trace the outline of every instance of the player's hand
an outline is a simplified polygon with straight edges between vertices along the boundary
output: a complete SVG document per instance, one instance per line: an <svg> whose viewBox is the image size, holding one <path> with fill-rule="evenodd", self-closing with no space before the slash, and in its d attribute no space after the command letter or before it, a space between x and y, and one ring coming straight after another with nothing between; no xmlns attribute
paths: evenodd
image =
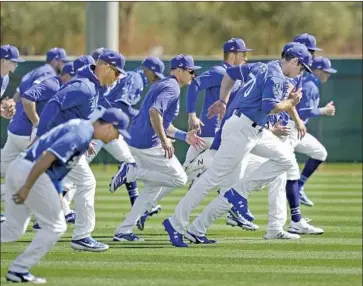
<svg viewBox="0 0 363 286"><path fill-rule="evenodd" d="M302 88L299 88L298 90L290 92L289 96L288 94L288 99L291 99L293 103L293 106L296 106L300 101L302 97Z"/></svg>
<svg viewBox="0 0 363 286"><path fill-rule="evenodd" d="M334 103L335 102L331 101L325 106L323 111L325 115L330 116L334 116L335 114L335 108Z"/></svg>
<svg viewBox="0 0 363 286"><path fill-rule="evenodd" d="M189 131L197 129L199 135L201 131L201 127L205 125L204 124L195 114L189 114L188 121L188 129Z"/></svg>
<svg viewBox="0 0 363 286"><path fill-rule="evenodd" d="M226 111L226 104L220 100L219 100L215 102L208 108L208 118L210 119L218 115L219 115L221 119L224 115Z"/></svg>
<svg viewBox="0 0 363 286"><path fill-rule="evenodd" d="M305 125L301 119L298 124L294 124L296 125L296 127L298 134L298 139L300 140L306 135L307 131L307 129Z"/></svg>
<svg viewBox="0 0 363 286"><path fill-rule="evenodd" d="M96 143L92 141L91 141L89 145L89 148L86 152L86 156L90 156L96 154L96 150L94 146L96 145Z"/></svg>
<svg viewBox="0 0 363 286"><path fill-rule="evenodd" d="M175 142L169 138L167 138L161 142L162 147L164 150L165 151L164 156L170 159L173 157L174 153L174 147L172 143Z"/></svg>
<svg viewBox="0 0 363 286"><path fill-rule="evenodd" d="M278 137L287 136L289 135L291 131L289 127L283 125L282 122L283 121L278 121L271 129L272 133Z"/></svg>
<svg viewBox="0 0 363 286"><path fill-rule="evenodd" d="M193 129L195 130L192 130L187 133L186 142L190 145L196 148L197 149L205 149L206 145L206 143L204 139L198 136L197 137L198 129Z"/></svg>
<svg viewBox="0 0 363 286"><path fill-rule="evenodd" d="M1 105L1 116L5 118L6 119L11 119L15 113L15 106L16 104L14 100L12 99L6 98L2 100Z"/></svg>
<svg viewBox="0 0 363 286"><path fill-rule="evenodd" d="M27 187L23 186L18 190L18 192L13 195L12 198L15 204L23 204L27 197L30 191L31 190Z"/></svg>

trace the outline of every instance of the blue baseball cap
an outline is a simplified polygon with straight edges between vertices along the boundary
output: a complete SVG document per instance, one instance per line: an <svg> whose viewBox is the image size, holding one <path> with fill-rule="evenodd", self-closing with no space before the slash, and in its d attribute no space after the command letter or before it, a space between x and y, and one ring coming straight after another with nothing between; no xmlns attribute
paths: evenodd
<svg viewBox="0 0 363 286"><path fill-rule="evenodd" d="M64 64L62 70L61 69L61 74L68 74L72 76L76 75L75 74L74 65L73 67L73 62L69 62Z"/></svg>
<svg viewBox="0 0 363 286"><path fill-rule="evenodd" d="M74 61L73 66L76 73L80 68L81 68L87 65L95 65L95 61L92 56L88 55L83 55L79 57Z"/></svg>
<svg viewBox="0 0 363 286"><path fill-rule="evenodd" d="M286 45L284 47L283 52L284 50L286 55L290 55L294 57L297 57L299 61L304 67L306 71L311 73L310 64L311 66L312 57L306 46L300 43L293 43L295 44L288 43L287 45L291 46L285 49Z"/></svg>
<svg viewBox="0 0 363 286"><path fill-rule="evenodd" d="M103 51L105 48L103 47L101 47L97 49L92 52L92 56L95 61L97 60L99 56Z"/></svg>
<svg viewBox="0 0 363 286"><path fill-rule="evenodd" d="M1 45L1 49L0 56L1 59L5 59L18 63L26 61L24 59L20 57L18 49L14 46L10 45Z"/></svg>
<svg viewBox="0 0 363 286"><path fill-rule="evenodd" d="M121 135L125 138L130 139L131 137L129 133L127 132L127 128L129 124L129 119L127 115L124 112L117 108L107 108L100 118L104 121L108 123L112 123L118 130Z"/></svg>
<svg viewBox="0 0 363 286"><path fill-rule="evenodd" d="M296 35L293 40L293 42L297 42L305 45L308 49L308 50L317 51L322 51L322 49L317 47L316 44L316 39L313 35L305 33L297 35Z"/></svg>
<svg viewBox="0 0 363 286"><path fill-rule="evenodd" d="M57 61L67 62L71 61L67 56L66 51L62 48L61 48L56 47L49 50L46 55L46 61L49 62L53 60L59 60Z"/></svg>
<svg viewBox="0 0 363 286"><path fill-rule="evenodd" d="M237 52L246 52L251 51L254 49L247 48L245 43L243 39L239 38L233 38L224 43L223 50L224 48L224 53Z"/></svg>
<svg viewBox="0 0 363 286"><path fill-rule="evenodd" d="M163 62L157 57L150 57L152 56L145 58L141 64L148 69L155 73L156 75L159 79L163 79L165 77L163 73L165 68L165 66Z"/></svg>
<svg viewBox="0 0 363 286"><path fill-rule="evenodd" d="M202 68L202 67L194 65L194 61L191 55L185 54L181 54L171 59L171 69L174 69L179 68L184 69L197 70Z"/></svg>
<svg viewBox="0 0 363 286"><path fill-rule="evenodd" d="M125 57L121 54L112 50L108 49L104 49L100 55L99 54L98 60L101 60L107 63L112 66L121 73L125 75L126 74L124 70L125 62Z"/></svg>
<svg viewBox="0 0 363 286"><path fill-rule="evenodd" d="M331 66L331 62L328 58L324 57L317 57L312 61L311 68L314 69L319 69L329 73L337 73L337 70L332 68Z"/></svg>

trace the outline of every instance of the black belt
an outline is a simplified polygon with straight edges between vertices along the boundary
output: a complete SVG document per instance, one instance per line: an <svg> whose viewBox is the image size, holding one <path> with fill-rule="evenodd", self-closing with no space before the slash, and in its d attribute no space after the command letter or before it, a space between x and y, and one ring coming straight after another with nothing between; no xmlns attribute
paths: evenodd
<svg viewBox="0 0 363 286"><path fill-rule="evenodd" d="M260 129L258 129L258 132L262 132L262 131L264 127L265 126L261 126L259 125L255 122L254 121L251 125L253 128L260 127ZM241 117L242 113L243 114L240 110L236 109L234 112L235 115L239 117Z"/></svg>

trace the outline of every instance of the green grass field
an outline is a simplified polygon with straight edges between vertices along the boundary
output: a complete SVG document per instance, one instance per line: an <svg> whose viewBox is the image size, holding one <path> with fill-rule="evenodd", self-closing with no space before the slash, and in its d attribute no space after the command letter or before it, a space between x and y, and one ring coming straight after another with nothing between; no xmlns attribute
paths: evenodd
<svg viewBox="0 0 363 286"><path fill-rule="evenodd" d="M148 220L144 231L140 232L135 227L135 233L143 237L146 241L135 243L116 243L111 241L115 229L129 211L129 200L126 192L123 188L112 194L108 192L109 179L116 168L112 165L107 173L101 166L93 167L97 178L96 205L96 225L94 237L110 245L109 251L102 253L78 252L71 249L69 243L73 226L69 226L68 231L39 265L32 269L33 274L46 277L49 285L65 286L74 285L123 285L132 286L156 285L160 286L191 285L195 286L204 285L262 285L289 285L293 286L308 285L325 286L362 285L362 164L325 164L311 179L305 189L316 205L312 208L302 207L303 215L313 219L313 224L324 228L325 232L322 236L303 236L299 241L266 241L262 239L267 221L267 195L265 191L253 194L250 198L250 209L256 217L256 223L260 225L260 231L250 232L226 226L223 219L218 220L208 233L210 237L218 240L218 244L206 246L192 245L186 249L173 248L168 241L168 237L161 224L163 219L171 215L176 204L185 192L186 188L177 190L160 202L163 208L162 212ZM5 284L4 276L10 263L28 244L34 235L30 228L20 242L1 245L1 284ZM212 193L196 211L195 216L216 194Z"/></svg>

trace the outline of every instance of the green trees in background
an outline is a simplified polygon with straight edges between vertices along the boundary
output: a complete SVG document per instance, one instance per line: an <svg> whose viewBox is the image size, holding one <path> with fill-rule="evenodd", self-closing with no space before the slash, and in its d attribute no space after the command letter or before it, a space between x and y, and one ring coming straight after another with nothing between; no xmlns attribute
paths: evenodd
<svg viewBox="0 0 363 286"><path fill-rule="evenodd" d="M362 2L205 2L120 2L120 51L129 56L143 56L152 46L163 46L166 54L173 54L187 52L196 55L204 56L219 55L224 41L234 36L243 37L250 47L255 48L254 55L278 55L282 45L292 39L294 35L304 32L312 33L317 36L319 46L323 47L325 54L336 55L362 55ZM44 54L47 49L56 46L63 46L69 54L78 55L84 53L85 49L84 31L85 27L85 11L87 3L83 2L1 2L1 43L10 43L18 46L30 54Z"/></svg>

